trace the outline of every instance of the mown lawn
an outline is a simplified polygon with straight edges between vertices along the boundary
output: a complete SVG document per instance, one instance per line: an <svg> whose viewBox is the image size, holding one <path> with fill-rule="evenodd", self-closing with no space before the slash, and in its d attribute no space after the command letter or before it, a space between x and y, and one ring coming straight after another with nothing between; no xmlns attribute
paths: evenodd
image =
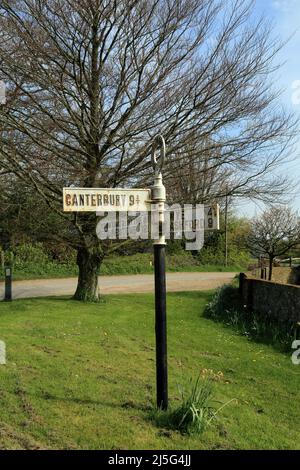
<svg viewBox="0 0 300 470"><path fill-rule="evenodd" d="M276 351L270 346L254 343L225 326L202 317L203 310L212 293L188 293L172 293L168 297L170 403L177 403L178 393L177 384L186 382L189 377L196 377L204 368L223 372L223 379L215 383L217 399L222 402L235 398L221 413L218 420L200 437L188 437L176 432L157 428L148 418L149 409L155 401L155 364L153 295L141 295L107 296L102 304L83 304L61 298L16 301L10 304L0 303L0 337L7 345L7 365L0 365L0 449L36 449L40 448L63 449L300 449L299 432L300 408L298 403L300 368L293 365L289 356Z"/></svg>

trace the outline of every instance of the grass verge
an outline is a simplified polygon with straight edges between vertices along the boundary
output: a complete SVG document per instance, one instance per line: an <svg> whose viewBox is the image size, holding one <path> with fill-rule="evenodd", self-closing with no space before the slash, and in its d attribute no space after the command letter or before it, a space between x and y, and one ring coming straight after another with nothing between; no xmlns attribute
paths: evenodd
<svg viewBox="0 0 300 470"><path fill-rule="evenodd" d="M23 300L0 304L0 340L5 341L7 350L7 365L0 365L0 448L5 449L227 449L300 449L297 425L300 419L300 411L297 403L300 369L293 365L289 356L276 351L269 345L258 344L240 335L233 329L203 316L204 307L212 298L213 292L189 292L168 294L168 337L169 359L170 403L174 409L182 403L178 391L178 384L186 383L187 377L196 377L208 369L216 377L214 397L222 404L234 399L201 435L188 435L151 422L148 417L155 401L154 298L151 294L107 296L101 304L84 304L63 298Z"/></svg>

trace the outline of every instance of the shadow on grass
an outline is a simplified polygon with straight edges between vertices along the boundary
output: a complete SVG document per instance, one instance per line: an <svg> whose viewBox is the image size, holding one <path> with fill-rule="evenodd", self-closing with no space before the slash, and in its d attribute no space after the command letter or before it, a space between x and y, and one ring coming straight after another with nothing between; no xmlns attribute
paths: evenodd
<svg viewBox="0 0 300 470"><path fill-rule="evenodd" d="M149 413L153 408L153 406L149 404L149 405L132 401L127 401L116 403L102 399L81 398L77 397L69 397L56 395L48 392L32 394L27 394L47 401L71 403L81 405L94 405L104 407L108 407L116 409L131 409Z"/></svg>
<svg viewBox="0 0 300 470"><path fill-rule="evenodd" d="M102 295L99 301L82 301L74 299L73 296L66 295L64 296L59 296L51 295L53 296L31 297L27 297L15 298L10 302L4 301L2 298L0 302L3 302L3 304L12 305L22 302L22 303L31 302L38 302L49 301L62 302L66 302L66 301L84 305L87 304L94 305L92 304L104 303L106 302L106 298L114 294L105 294L107 295Z"/></svg>

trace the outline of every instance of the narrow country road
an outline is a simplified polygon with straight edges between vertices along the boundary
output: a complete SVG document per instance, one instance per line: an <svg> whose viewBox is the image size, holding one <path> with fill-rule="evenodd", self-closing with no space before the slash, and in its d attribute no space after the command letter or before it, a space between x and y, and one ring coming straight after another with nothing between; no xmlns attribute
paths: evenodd
<svg viewBox="0 0 300 470"><path fill-rule="evenodd" d="M167 273L167 287L168 291L206 290L213 289L226 283L230 283L236 274L231 272L226 273L218 272L187 272L183 273ZM21 281L17 281L13 282L13 299L52 296L72 295L75 291L77 280L76 278L67 278L63 279L48 279ZM154 278L153 274L143 274L141 275L103 276L100 280L100 289L103 294L122 293L141 293L152 292L154 288ZM3 299L4 295L4 283L0 283L0 298Z"/></svg>

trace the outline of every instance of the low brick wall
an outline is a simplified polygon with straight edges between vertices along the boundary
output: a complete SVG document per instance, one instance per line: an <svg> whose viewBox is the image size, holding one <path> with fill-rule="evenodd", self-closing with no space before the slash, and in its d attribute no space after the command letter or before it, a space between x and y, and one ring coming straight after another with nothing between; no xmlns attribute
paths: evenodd
<svg viewBox="0 0 300 470"><path fill-rule="evenodd" d="M240 273L240 292L245 306L250 311L261 314L265 317L269 317L276 318L281 321L285 321L300 322L300 286L289 284L283 284L259 279L247 278L246 274Z"/></svg>

